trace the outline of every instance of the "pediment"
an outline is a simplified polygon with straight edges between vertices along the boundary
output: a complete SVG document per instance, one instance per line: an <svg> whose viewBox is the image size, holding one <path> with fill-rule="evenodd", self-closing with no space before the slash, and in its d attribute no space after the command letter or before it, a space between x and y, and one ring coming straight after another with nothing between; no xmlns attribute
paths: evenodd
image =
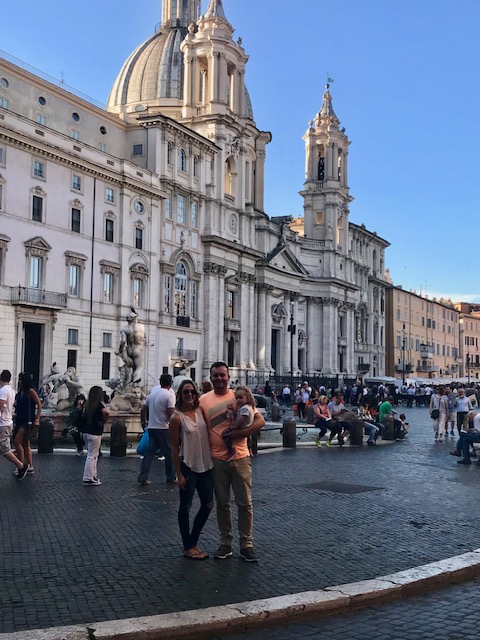
<svg viewBox="0 0 480 640"><path fill-rule="evenodd" d="M269 266L282 271L302 275L309 275L309 273L296 257L286 244L279 244L264 258L257 262L257 266Z"/></svg>
<svg viewBox="0 0 480 640"><path fill-rule="evenodd" d="M37 236L27 241L26 240L24 244L26 248L31 249L39 249L43 251L50 251L52 248L50 244L46 240L40 236Z"/></svg>

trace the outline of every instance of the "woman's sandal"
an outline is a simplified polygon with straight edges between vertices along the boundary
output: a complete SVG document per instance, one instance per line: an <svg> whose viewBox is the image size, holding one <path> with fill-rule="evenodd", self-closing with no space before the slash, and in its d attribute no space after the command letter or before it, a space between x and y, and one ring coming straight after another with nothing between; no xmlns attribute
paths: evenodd
<svg viewBox="0 0 480 640"><path fill-rule="evenodd" d="M199 547L194 547L184 552L184 558L194 560L203 560L208 558L208 553L202 552Z"/></svg>

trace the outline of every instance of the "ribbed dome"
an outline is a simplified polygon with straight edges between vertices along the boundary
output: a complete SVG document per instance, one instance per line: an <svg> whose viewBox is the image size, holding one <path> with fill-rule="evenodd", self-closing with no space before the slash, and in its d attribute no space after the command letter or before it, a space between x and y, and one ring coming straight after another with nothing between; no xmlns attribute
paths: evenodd
<svg viewBox="0 0 480 640"><path fill-rule="evenodd" d="M137 104L145 104L159 103L163 100L170 99L178 100L180 105L183 98L183 57L179 47L187 33L187 28L179 27L174 29L168 29L164 32L158 32L142 44L132 53L123 66L112 88L107 104L107 110L116 111L121 107Z"/></svg>
<svg viewBox="0 0 480 640"><path fill-rule="evenodd" d="M113 86L108 99L106 109L114 113L143 111L147 108L151 111L160 111L164 108L181 107L183 102L183 90L184 72L183 55L180 49L180 45L189 31L186 27L166 27L156 33L138 47L129 57L123 66ZM251 101L247 89L245 89L245 105L247 117L253 120L253 113Z"/></svg>

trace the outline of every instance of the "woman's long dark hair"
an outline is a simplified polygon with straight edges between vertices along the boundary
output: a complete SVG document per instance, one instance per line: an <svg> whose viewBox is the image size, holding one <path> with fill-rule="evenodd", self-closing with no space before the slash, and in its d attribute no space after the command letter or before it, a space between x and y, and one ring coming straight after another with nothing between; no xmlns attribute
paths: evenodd
<svg viewBox="0 0 480 640"><path fill-rule="evenodd" d="M85 406L85 413L88 424L92 424L93 417L99 406L103 400L103 389L99 386L93 386L90 390Z"/></svg>
<svg viewBox="0 0 480 640"><path fill-rule="evenodd" d="M33 389L33 378L31 374L26 372L23 372L19 374L18 379L20 387L19 391L23 391L24 393L28 393L28 392L32 387Z"/></svg>

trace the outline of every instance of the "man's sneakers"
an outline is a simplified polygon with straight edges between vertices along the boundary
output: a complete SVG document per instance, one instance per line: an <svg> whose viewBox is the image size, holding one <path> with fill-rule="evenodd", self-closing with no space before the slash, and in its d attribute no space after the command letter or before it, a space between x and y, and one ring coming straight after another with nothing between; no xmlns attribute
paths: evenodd
<svg viewBox="0 0 480 640"><path fill-rule="evenodd" d="M23 479L27 474L30 468L29 464L27 463L25 463L22 468L18 468L18 473L16 474L16 478L19 480Z"/></svg>
<svg viewBox="0 0 480 640"><path fill-rule="evenodd" d="M225 559L233 555L232 548L226 545L221 545L214 554L214 559Z"/></svg>
<svg viewBox="0 0 480 640"><path fill-rule="evenodd" d="M98 479L95 479L91 480L83 480L83 484L87 486L98 486L102 484L100 480Z"/></svg>
<svg viewBox="0 0 480 640"><path fill-rule="evenodd" d="M240 558L248 562L258 562L258 558L255 553L253 549L254 548L249 547L240 550Z"/></svg>

